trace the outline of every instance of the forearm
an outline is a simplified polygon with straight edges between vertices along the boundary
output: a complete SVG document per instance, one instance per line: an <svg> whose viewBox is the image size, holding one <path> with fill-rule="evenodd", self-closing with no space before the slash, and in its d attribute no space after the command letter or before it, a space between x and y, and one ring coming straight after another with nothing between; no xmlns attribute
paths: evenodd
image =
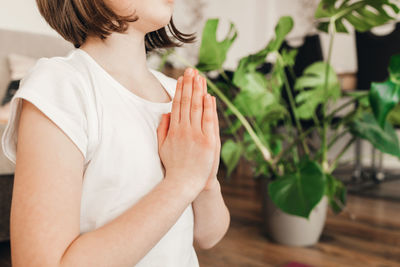
<svg viewBox="0 0 400 267"><path fill-rule="evenodd" d="M192 203L195 218L194 225L194 238L195 240L201 248L206 249L211 248L220 241L227 232L230 222L230 216L229 211L224 202L221 192L220 184L216 178L216 182L212 189L206 191L202 191Z"/></svg>
<svg viewBox="0 0 400 267"><path fill-rule="evenodd" d="M62 258L60 266L116 266L120 267L125 266L133 266L137 263L148 253L176 222L183 212L194 199L196 195L184 186L173 184L164 179L161 183L156 186L150 193L146 195L133 206L121 215L105 225L91 232L86 233L80 236L69 246Z"/></svg>

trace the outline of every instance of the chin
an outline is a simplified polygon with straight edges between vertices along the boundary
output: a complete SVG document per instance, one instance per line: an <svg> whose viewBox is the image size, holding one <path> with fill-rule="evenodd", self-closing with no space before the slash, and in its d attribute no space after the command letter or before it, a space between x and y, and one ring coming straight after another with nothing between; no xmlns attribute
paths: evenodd
<svg viewBox="0 0 400 267"><path fill-rule="evenodd" d="M142 32L146 34L147 33L155 31L164 27L168 25L171 19L172 15L168 13L168 15L159 16L151 18L139 18L139 20L135 22L133 22L133 27Z"/></svg>
<svg viewBox="0 0 400 267"><path fill-rule="evenodd" d="M156 8L156 10L152 10L151 12L147 12L139 13L139 20L135 22L133 22L132 26L138 30L139 30L144 33L147 33L155 31L164 27L169 24L170 21L172 16L173 10L171 5L168 5Z"/></svg>
<svg viewBox="0 0 400 267"><path fill-rule="evenodd" d="M139 18L137 21L132 23L132 27L144 33L148 33L159 29L165 27L169 23L172 16L174 5L174 0L105 0L117 13L125 15L132 14L133 11Z"/></svg>

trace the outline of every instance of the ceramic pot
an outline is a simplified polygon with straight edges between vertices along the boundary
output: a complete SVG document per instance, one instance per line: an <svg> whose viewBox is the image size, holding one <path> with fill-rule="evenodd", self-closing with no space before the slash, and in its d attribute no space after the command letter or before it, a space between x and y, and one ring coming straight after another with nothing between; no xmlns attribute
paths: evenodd
<svg viewBox="0 0 400 267"><path fill-rule="evenodd" d="M324 196L311 213L309 219L288 214L277 208L268 195L268 182L262 182L263 190L263 222L264 220L263 228L265 234L278 243L290 246L310 246L315 245L319 240L326 220L328 205L328 198Z"/></svg>

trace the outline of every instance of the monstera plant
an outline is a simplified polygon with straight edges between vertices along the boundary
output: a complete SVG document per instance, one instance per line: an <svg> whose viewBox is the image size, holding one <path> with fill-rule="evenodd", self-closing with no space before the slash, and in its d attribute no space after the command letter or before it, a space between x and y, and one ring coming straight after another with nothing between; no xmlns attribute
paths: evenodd
<svg viewBox="0 0 400 267"><path fill-rule="evenodd" d="M297 78L293 74L293 67L296 61L297 50L282 49L283 42L292 29L294 23L291 17L282 17L276 25L274 38L260 51L242 58L234 71L229 73L223 67L229 50L238 35L235 25L231 24L229 31L223 40L217 40L218 19L210 19L205 23L197 68L208 77L213 77L212 73L218 72L219 79L208 79L209 91L218 97L223 116L229 127L222 132L230 137L223 144L221 155L229 176L235 168L241 156L254 163L254 177L267 177L271 180L268 186L269 196L279 209L289 214L308 218L311 212L324 196L328 197L330 206L334 212L340 212L346 204L346 190L342 182L332 175L340 159L358 137L366 140L382 152L400 157L399 141L393 127L387 120L387 116L400 100L400 56L394 56L390 62L389 71L390 75L385 82L372 84L370 91L347 93L341 91L337 75L331 65L332 45L337 32L346 33L350 26L362 32L395 20L388 12L395 14L400 12L395 0L322 0L315 13L318 29L330 35L329 53L326 61L315 63L306 68L302 76ZM269 58L275 58L271 70L267 75L259 69ZM333 160L328 160L328 151L335 146L341 146L341 150ZM332 111L332 104L345 95L350 100ZM338 118L336 113L355 103L359 103L355 108ZM341 138L350 133L352 137L348 142ZM317 146L312 145L316 140L321 144Z"/></svg>

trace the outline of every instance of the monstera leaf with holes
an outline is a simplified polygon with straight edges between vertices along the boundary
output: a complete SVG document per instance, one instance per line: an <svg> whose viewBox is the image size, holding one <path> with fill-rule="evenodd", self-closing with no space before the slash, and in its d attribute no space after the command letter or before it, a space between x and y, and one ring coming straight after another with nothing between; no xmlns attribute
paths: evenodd
<svg viewBox="0 0 400 267"><path fill-rule="evenodd" d="M374 27L382 25L394 19L393 17L389 15L386 9L391 9L396 15L400 11L395 0L359 0L355 1L343 0L321 0L314 17L320 20L318 27L321 31L329 32L329 27L330 23L335 23L336 32L348 33L349 32L345 24L346 21L351 24L357 31L364 32L369 30Z"/></svg>
<svg viewBox="0 0 400 267"><path fill-rule="evenodd" d="M197 68L202 71L207 71L220 70L225 62L227 53L234 42L237 36L237 31L235 25L231 22L229 31L224 40L220 41L217 40L217 30L219 23L219 19L209 19L206 23L203 32L201 45L199 55L199 60Z"/></svg>
<svg viewBox="0 0 400 267"><path fill-rule="evenodd" d="M306 119L310 119L314 116L317 106L322 103L326 103L329 99L335 101L341 96L340 85L337 76L333 68L324 62L317 62L308 67L304 72L302 77L297 80L295 86L295 90L301 91L296 98L296 102L298 106L295 112L299 118ZM328 67L328 75L327 90L325 90L325 80L327 67Z"/></svg>

